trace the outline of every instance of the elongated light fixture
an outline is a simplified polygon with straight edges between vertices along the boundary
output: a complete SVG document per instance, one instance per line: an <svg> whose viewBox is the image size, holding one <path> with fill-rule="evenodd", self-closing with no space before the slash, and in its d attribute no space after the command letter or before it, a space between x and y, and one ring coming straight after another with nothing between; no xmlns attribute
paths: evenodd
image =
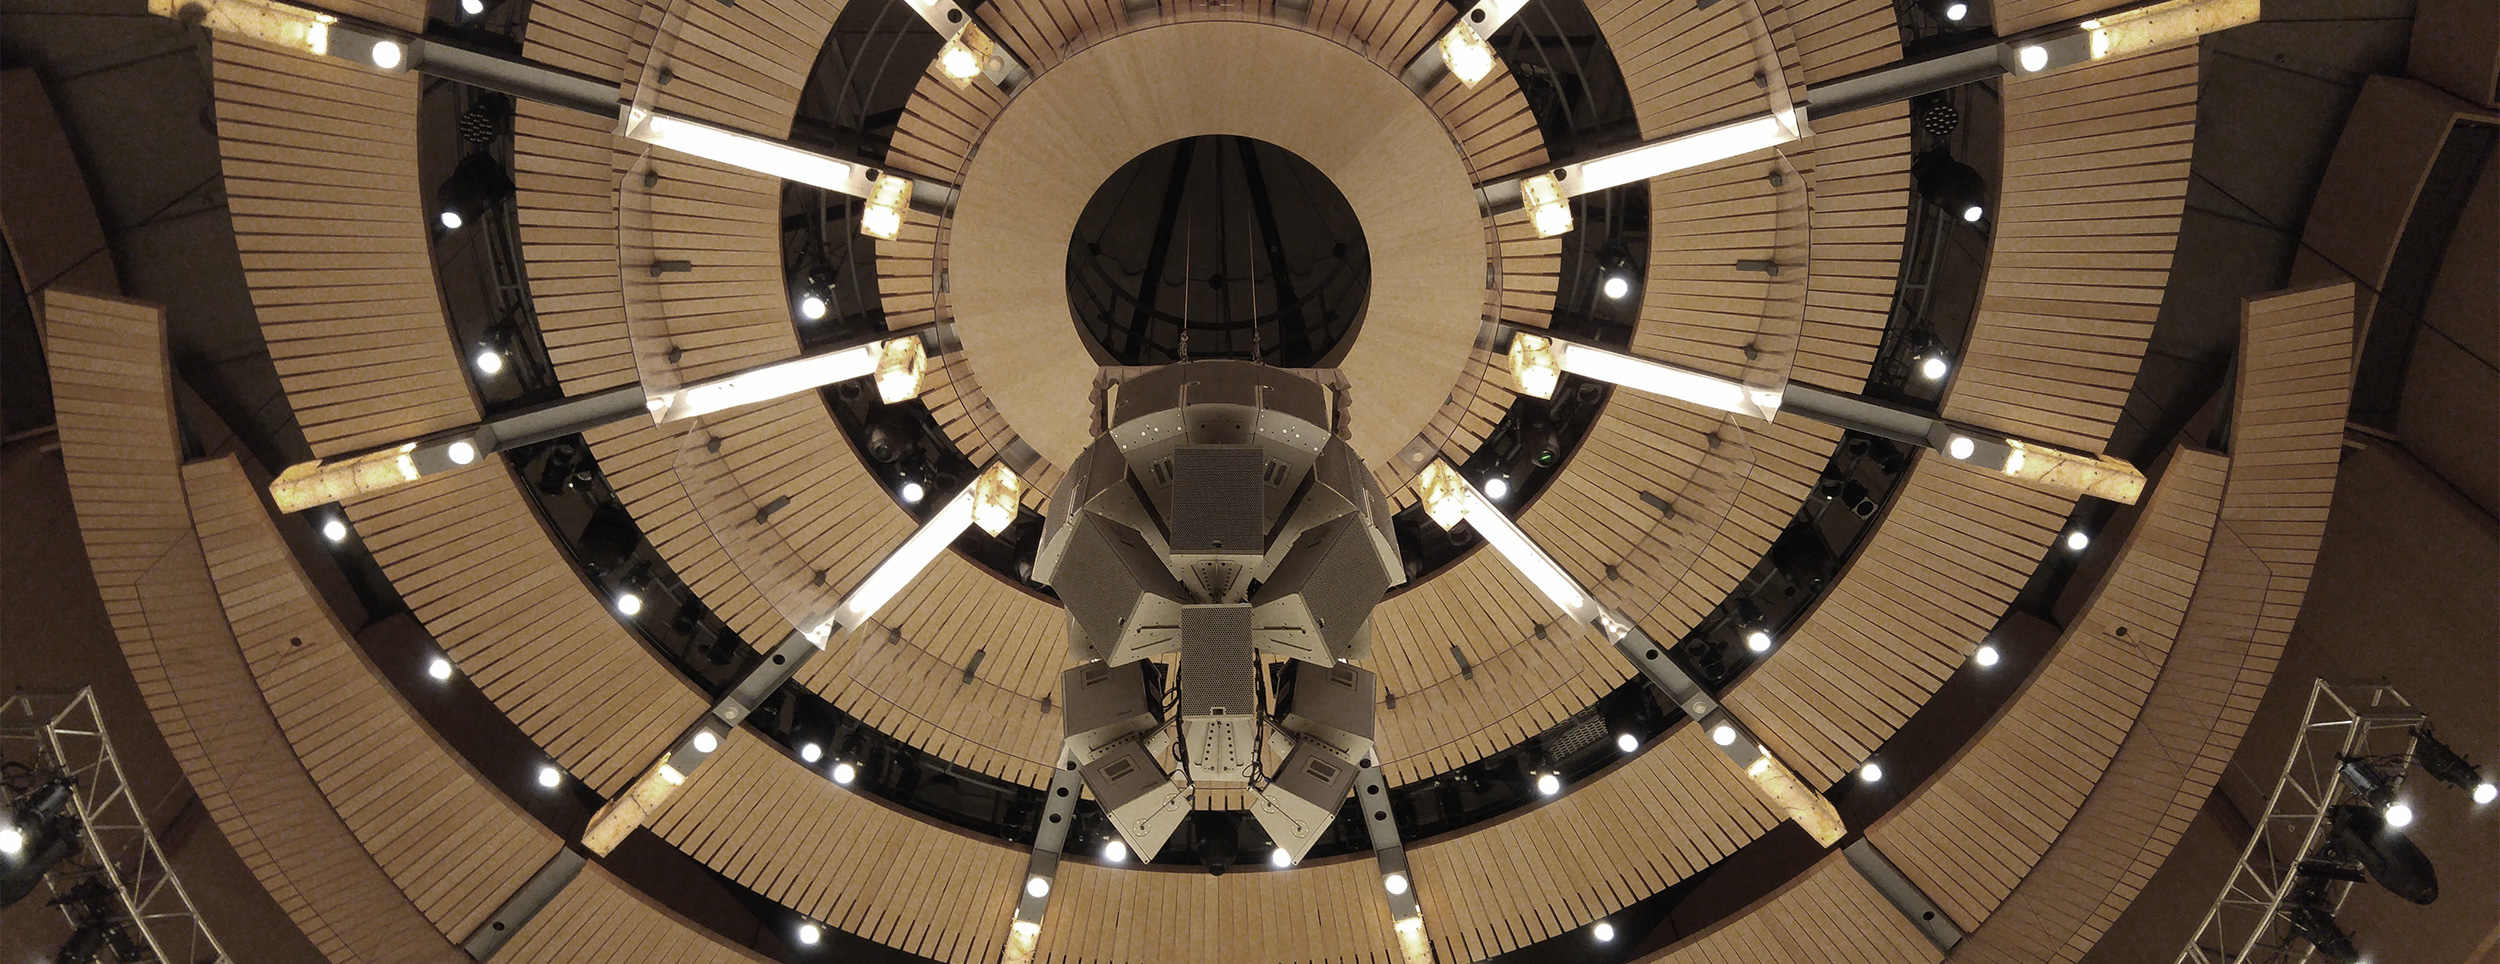
<svg viewBox="0 0 2500 964"><path fill-rule="evenodd" d="M995 54L996 47L994 41L975 25L968 23L942 46L937 62L942 74L959 88L967 86L986 72Z"/></svg>
<svg viewBox="0 0 2500 964"><path fill-rule="evenodd" d="M1755 743L1756 758L1745 766L1745 772L1764 799L1792 819L1821 845L1829 848L1846 834L1846 826L1830 801L1808 789L1790 769L1774 757L1767 748Z"/></svg>
<svg viewBox="0 0 2500 964"><path fill-rule="evenodd" d="M294 512L315 506L385 491L429 475L476 463L482 450L474 428L452 435L416 441L353 457L327 461L317 460L288 467L269 485L272 500L282 512Z"/></svg>
<svg viewBox="0 0 2500 964"><path fill-rule="evenodd" d="M959 536L978 521L994 535L1013 521L1021 484L1017 476L1002 463L994 463L973 481L954 494L900 547L885 559L841 604L834 617L805 634L821 648L837 628L863 625L913 580ZM999 522L998 504L1005 504L1005 522ZM987 527L996 521L998 529Z"/></svg>
<svg viewBox="0 0 2500 964"><path fill-rule="evenodd" d="M774 399L843 381L876 375L880 397L889 403L904 400L916 395L921 372L925 369L925 349L917 336L906 336L806 356L702 382L675 390L649 394L645 403L656 423L665 423Z"/></svg>
<svg viewBox="0 0 2500 964"><path fill-rule="evenodd" d="M2199 36L2257 21L2261 13L2261 0L2174 0L2103 16L2081 24L2089 33L2089 57L2094 60L2123 56L2195 39Z"/></svg>
<svg viewBox="0 0 2500 964"><path fill-rule="evenodd" d="M2106 455L2095 457L2076 454L2009 438L2005 443L2008 449L2002 469L2005 475L2027 481L2044 488L2131 504L2141 499L2146 481L2141 471L2126 461Z"/></svg>
<svg viewBox="0 0 2500 964"><path fill-rule="evenodd" d="M1586 623L1596 618L1600 611L1572 578L1541 550L1506 516L1444 460L1438 460L1417 478L1424 494L1427 514L1437 522L1450 515L1450 506L1456 506L1459 518L1473 525L1477 533L1547 598L1576 621ZM1456 521L1442 523L1446 528Z"/></svg>
<svg viewBox="0 0 2500 964"><path fill-rule="evenodd" d="M1422 918L1420 914L1396 920L1393 925L1400 948L1401 955L1406 964L1435 964Z"/></svg>
<svg viewBox="0 0 2500 964"><path fill-rule="evenodd" d="M1510 357L1515 385L1521 393L1549 398L1561 372L1568 372L1600 381L1709 408L1769 420L1775 418L1782 398L1779 392L1752 388L1740 382L1653 360L1641 358L1583 344L1523 332L1514 335Z"/></svg>
<svg viewBox="0 0 2500 964"><path fill-rule="evenodd" d="M872 188L863 168L849 162L703 122L644 109L633 109L627 114L626 138L753 172L815 186L851 196L866 197Z"/></svg>
<svg viewBox="0 0 2500 964"><path fill-rule="evenodd" d="M199 24L215 32L241 36L315 56L332 57L394 72L407 68L409 44L405 38L343 24L333 14L270 0L149 0L149 12L161 17Z"/></svg>
<svg viewBox="0 0 2500 964"><path fill-rule="evenodd" d="M709 718L698 723L624 792L595 812L581 839L585 847L605 857L635 829L644 825L688 780L688 775L720 748L722 732Z"/></svg>
<svg viewBox="0 0 2500 964"><path fill-rule="evenodd" d="M1569 166L1574 175L1567 178L1569 196L1576 196L1690 169L1795 141L1802 136L1794 112L1768 114L1659 140Z"/></svg>

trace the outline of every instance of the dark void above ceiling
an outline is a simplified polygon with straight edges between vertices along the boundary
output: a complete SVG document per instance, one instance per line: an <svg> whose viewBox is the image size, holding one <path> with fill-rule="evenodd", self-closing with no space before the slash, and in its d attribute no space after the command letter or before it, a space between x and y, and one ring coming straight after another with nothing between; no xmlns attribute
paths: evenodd
<svg viewBox="0 0 2500 964"><path fill-rule="evenodd" d="M1251 358L1288 368L1329 367L1349 349L1366 305L1371 265L1360 225L1347 200L1321 172L1292 152L1263 141L1228 134L1183 138L1146 151L1114 173L1088 202L1070 241L1066 270L1071 312L1099 360L1120 366L1158 365L1182 359Z"/></svg>

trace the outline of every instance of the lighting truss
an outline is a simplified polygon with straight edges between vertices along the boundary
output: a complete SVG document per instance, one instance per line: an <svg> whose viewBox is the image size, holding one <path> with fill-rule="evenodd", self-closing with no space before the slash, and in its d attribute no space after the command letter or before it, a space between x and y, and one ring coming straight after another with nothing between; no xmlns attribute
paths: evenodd
<svg viewBox="0 0 2500 964"><path fill-rule="evenodd" d="M2355 791L2341 766L2347 758L2383 759L2388 787L2398 787L2411 767L2414 745L2411 730L2426 717L2386 682L2315 680L2298 737L2235 868L2193 937L2174 960L2179 964L2253 964L2257 962L2301 962L2312 958L2315 949L2294 934L2286 910L2293 892L2304 884L2300 864L2317 852L2328 829L2330 810L2338 804L2354 802ZM2325 880L2323 909L2330 913L2340 907L2352 885L2349 881Z"/></svg>
<svg viewBox="0 0 2500 964"><path fill-rule="evenodd" d="M56 898L83 880L109 884L130 928L140 934L158 961L188 964L222 964L232 961L204 922L151 829L148 814L133 795L90 688L66 695L15 694L0 702L0 757L33 759L41 768L66 774L73 781L72 798L84 849L46 874L46 886Z"/></svg>

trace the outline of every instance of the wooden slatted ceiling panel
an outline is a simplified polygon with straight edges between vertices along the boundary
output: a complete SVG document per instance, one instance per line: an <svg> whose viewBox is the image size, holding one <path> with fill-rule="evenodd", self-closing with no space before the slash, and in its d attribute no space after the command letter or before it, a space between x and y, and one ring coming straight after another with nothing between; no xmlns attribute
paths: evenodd
<svg viewBox="0 0 2500 964"><path fill-rule="evenodd" d="M1957 958L1980 964L2080 961L2138 894L2195 819L2233 755L2267 687L2301 603L2318 548L2341 449L2354 313L2352 285L2344 283L2247 301L2231 435L2232 461L2221 499L2219 528L2177 643L2138 725L2068 829L1998 910L1958 948Z"/></svg>
<svg viewBox="0 0 2500 964"><path fill-rule="evenodd" d="M1750 2L1717 3L1705 8L1692 4L1650 2L1646 0L1600 0L1589 5L1627 83L1644 140L1666 137L1769 112L1771 104L1754 81L1758 60L1747 22ZM1794 89L1804 75L1794 44L1787 42L1780 24L1770 24L1786 78ZM1802 103L1802 91L1792 97Z"/></svg>
<svg viewBox="0 0 2500 964"><path fill-rule="evenodd" d="M1890 0L1803 0L1782 5L1795 39L1806 82L1821 83L1864 70L1891 64L1902 59L1899 15ZM1823 123L1818 119L1811 122L1819 129Z"/></svg>
<svg viewBox="0 0 2500 964"><path fill-rule="evenodd" d="M2022 691L1944 771L1866 833L1869 840L1966 932L1979 926L2047 851L2100 780L2143 707L2180 629L2212 536L2228 460L2211 452L2177 450L2100 584Z"/></svg>
<svg viewBox="0 0 2500 964"><path fill-rule="evenodd" d="M991 964L998 959L1028 851L929 823L844 788L741 729L652 819L648 828L683 851L765 897L845 931L914 953L957 964Z"/></svg>
<svg viewBox="0 0 2500 964"><path fill-rule="evenodd" d="M1826 388L1855 391L1864 384L1887 323L1900 269L1910 182L1907 170L1909 131L1906 105L1892 105L1816 122L1809 149L1794 155L1811 184L1807 300L1790 379ZM1880 5L1891 31L1889 5Z"/></svg>
<svg viewBox="0 0 2500 964"><path fill-rule="evenodd" d="M372 448L472 423L480 413L452 346L433 278L415 166L417 75L379 73L337 60L293 56L222 37L213 47L219 142L238 249L264 335L288 399L315 454L328 456Z"/></svg>
<svg viewBox="0 0 2500 964"><path fill-rule="evenodd" d="M1652 237L1643 296L1642 321L1632 340L1633 352L1725 377L1742 377L1750 366L1771 363L1747 359L1747 347L1773 360L1793 352L1803 310L1804 288L1795 277L1796 266L1809 258L1807 189L1794 175L1779 172L1772 151L1760 151L1722 163L1651 180ZM1788 266L1785 277L1736 267L1745 260L1765 260Z"/></svg>
<svg viewBox="0 0 2500 964"><path fill-rule="evenodd" d="M1991 7L2000 37L2059 21L2080 19L2127 5L2107 0L1997 0Z"/></svg>
<svg viewBox="0 0 2500 964"><path fill-rule="evenodd" d="M639 382L627 332L620 284L617 218L619 172L611 125L570 110L521 100L515 118L514 174L523 259L540 333L566 393L576 396ZM548 9L544 3L532 7L534 16Z"/></svg>
<svg viewBox="0 0 2500 964"><path fill-rule="evenodd" d="M614 879L595 862L589 865L496 954L495 960L523 964L609 964L621 961L650 961L674 964L761 964L769 959L746 949L729 945L718 937L651 902L647 897Z"/></svg>
<svg viewBox="0 0 2500 964"><path fill-rule="evenodd" d="M2341 423L2349 404L2355 286L2346 282L2277 294L2244 303L2246 326L2237 361L2242 375L2233 398L2231 432L2235 470L2226 489L2224 519L2280 578L2305 583L2322 535L2341 453ZM2288 631L2288 614L2275 630Z"/></svg>
<svg viewBox="0 0 2500 964"><path fill-rule="evenodd" d="M603 795L617 794L705 709L705 700L617 621L541 523L509 468L498 462L429 478L346 505L360 538L412 610L469 678L567 772Z"/></svg>
<svg viewBox="0 0 2500 964"><path fill-rule="evenodd" d="M1936 964L1943 955L1848 864L1843 854L1833 853L1787 888L1701 936L1640 960L1645 964Z"/></svg>
<svg viewBox="0 0 2500 964"><path fill-rule="evenodd" d="M989 775L1034 786L1046 785L1060 756L1063 729L1056 703L1060 671L1069 665L1064 611L1052 602L1010 586L979 565L951 552L940 557L872 622L829 642L829 650L801 670L802 682L852 714L913 745ZM976 652L984 653L976 678L967 683L962 674Z"/></svg>
<svg viewBox="0 0 2500 964"><path fill-rule="evenodd" d="M1739 771L1704 740L1698 726L1684 725L1598 779L1575 787L1550 802L1455 837L1437 839L1409 849L1429 933L1443 960L1480 960L1576 929L1701 871L1778 823Z"/></svg>
<svg viewBox="0 0 2500 964"><path fill-rule="evenodd" d="M1793 516L1840 437L1836 429L1801 420L1754 426L1743 441L1750 467L1735 490L1706 496L1686 490L1708 433L1721 423L1679 403L1618 391L1583 443L1521 519L1523 529L1598 597L1620 607L1660 640L1679 638L1743 579ZM1421 779L1496 752L1556 724L1631 677L1632 668L1606 644L1570 625L1496 555L1480 551L1433 578L1387 599L1375 612L1373 669L1399 705L1378 711L1385 770L1396 784ZM1659 514L1639 497L1645 491L1658 494L1691 515L1713 513L1714 532L1697 555L1682 555L1682 537L1651 533ZM1476 677L1463 680L1447 649L1455 642L1467 653Z"/></svg>
<svg viewBox="0 0 2500 964"><path fill-rule="evenodd" d="M333 0L323 4L320 9L346 17L359 19L413 33L421 31L426 22L427 4L419 0Z"/></svg>
<svg viewBox="0 0 2500 964"><path fill-rule="evenodd" d="M630 51L636 44L638 15L646 5L634 0L539 0L530 5L523 54L532 61L603 80L624 80Z"/></svg>
<svg viewBox="0 0 2500 964"><path fill-rule="evenodd" d="M2100 452L2122 410L2162 303L2186 188L2196 113L2197 50L2194 46L2095 63L2031 79L2006 81L2004 171L1987 281L1944 415L2090 454Z"/></svg>
<svg viewBox="0 0 2500 964"><path fill-rule="evenodd" d="M799 95L843 4L794 0L745 0L736 4L708 3L643 4L638 11L637 40L663 29L670 33L629 50L625 79L629 88L638 85L646 67L669 67L674 77L667 84L644 91L650 106L766 137L780 138L789 134ZM664 24L661 18L672 9L684 19Z"/></svg>
<svg viewBox="0 0 2500 964"><path fill-rule="evenodd" d="M325 607L273 523L258 491L232 456L185 466L183 473L202 548L237 643L300 763L364 847L447 939L464 939L563 844L525 815L447 750L388 684Z"/></svg>
<svg viewBox="0 0 2500 964"><path fill-rule="evenodd" d="M161 309L54 289L39 294L62 459L90 561L109 617L145 702L194 791L254 876L327 959L337 962L427 961L442 964L465 960L394 886L332 811L304 769L268 754L283 740L226 625L185 501Z"/></svg>
<svg viewBox="0 0 2500 964"><path fill-rule="evenodd" d="M1034 960L1048 964L1286 964L1290 962L1354 962L1392 964L1400 960L1375 861L1366 856L1310 863L1282 873L1248 866L1218 878L1193 868L1106 867L1087 861L1063 862Z"/></svg>
<svg viewBox="0 0 2500 964"><path fill-rule="evenodd" d="M2026 487L1998 475L1927 457L1923 452L1857 555L1778 651L1730 688L1722 700L1813 787L1828 787L1855 768L1925 701L1998 621L2047 550L2076 500Z"/></svg>

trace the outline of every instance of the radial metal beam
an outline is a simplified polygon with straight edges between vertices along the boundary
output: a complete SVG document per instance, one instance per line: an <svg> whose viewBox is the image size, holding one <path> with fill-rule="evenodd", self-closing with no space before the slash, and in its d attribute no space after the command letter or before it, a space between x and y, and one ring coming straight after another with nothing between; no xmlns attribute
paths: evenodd
<svg viewBox="0 0 2500 964"><path fill-rule="evenodd" d="M1668 651L1642 632L1630 618L1597 601L1447 461L1435 461L1417 479L1429 517L1446 528L1464 520L1551 603L1573 619L1595 629L1706 732L1711 742L1749 779L1767 802L1795 821L1819 843L1829 847L1845 835L1846 827L1830 802L1804 785L1748 728L1676 664Z"/></svg>

